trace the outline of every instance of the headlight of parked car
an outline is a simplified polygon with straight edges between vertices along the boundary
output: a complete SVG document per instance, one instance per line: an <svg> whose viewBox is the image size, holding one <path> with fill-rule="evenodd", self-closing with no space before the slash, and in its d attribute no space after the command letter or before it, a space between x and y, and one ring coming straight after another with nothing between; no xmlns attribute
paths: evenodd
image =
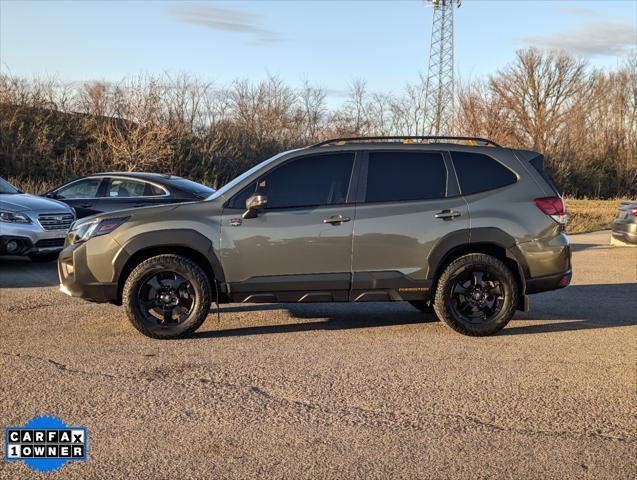
<svg viewBox="0 0 637 480"><path fill-rule="evenodd" d="M70 243L73 244L86 241L91 238L98 236L107 234L113 231L131 217L117 217L119 218L96 219L85 222L75 222L72 226L69 235Z"/></svg>
<svg viewBox="0 0 637 480"><path fill-rule="evenodd" d="M5 222L12 223L16 223L27 224L32 223L31 219L27 215L19 213L15 213L7 211L0 211L0 221Z"/></svg>

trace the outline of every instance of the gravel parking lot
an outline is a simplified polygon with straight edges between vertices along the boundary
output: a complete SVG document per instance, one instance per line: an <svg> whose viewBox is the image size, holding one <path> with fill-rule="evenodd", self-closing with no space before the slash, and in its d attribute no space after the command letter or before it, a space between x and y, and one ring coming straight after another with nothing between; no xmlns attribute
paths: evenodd
<svg viewBox="0 0 637 480"><path fill-rule="evenodd" d="M86 303L58 293L55 265L0 259L0 426L22 424L36 414L59 415L67 424L88 426L89 461L69 463L48 478L250 478L348 478L352 477L457 478L637 478L637 248L609 247L609 232L571 236L574 250L574 281L570 288L531 297L531 312L519 313L501 334L487 338L465 338L405 304L223 305L220 323L212 313L196 337L178 341L153 341L135 332L119 307ZM0 478L33 478L33 472L20 462L0 462Z"/></svg>

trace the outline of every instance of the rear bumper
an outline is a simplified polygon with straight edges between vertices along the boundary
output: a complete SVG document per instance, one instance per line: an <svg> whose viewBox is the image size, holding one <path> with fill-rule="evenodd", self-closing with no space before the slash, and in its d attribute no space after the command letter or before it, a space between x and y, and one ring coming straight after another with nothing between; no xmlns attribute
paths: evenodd
<svg viewBox="0 0 637 480"><path fill-rule="evenodd" d="M568 270L561 273L526 279L526 294L531 294L554 290L555 290L567 287L570 283L572 278L572 270Z"/></svg>
<svg viewBox="0 0 637 480"><path fill-rule="evenodd" d="M612 233L613 236L622 240L632 243L637 243L637 223L629 223L615 220L613 224Z"/></svg>

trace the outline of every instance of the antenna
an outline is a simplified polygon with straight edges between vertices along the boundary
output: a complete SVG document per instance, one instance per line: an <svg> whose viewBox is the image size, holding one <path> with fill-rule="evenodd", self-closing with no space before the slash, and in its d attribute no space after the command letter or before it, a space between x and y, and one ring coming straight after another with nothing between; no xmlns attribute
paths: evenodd
<svg viewBox="0 0 637 480"><path fill-rule="evenodd" d="M424 129L428 135L451 135L453 127L453 118L455 102L454 49L454 5L459 8L463 0L429 0L433 8L433 18L427 79L425 97L425 116Z"/></svg>

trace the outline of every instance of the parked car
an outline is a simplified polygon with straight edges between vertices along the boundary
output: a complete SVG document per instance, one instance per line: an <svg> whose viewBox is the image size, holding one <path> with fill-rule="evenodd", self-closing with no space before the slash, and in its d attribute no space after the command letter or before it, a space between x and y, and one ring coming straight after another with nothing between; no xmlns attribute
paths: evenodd
<svg viewBox="0 0 637 480"><path fill-rule="evenodd" d="M632 243L637 243L637 201L627 201L621 203L618 209L616 217L613 222L612 232L612 236L625 242Z"/></svg>
<svg viewBox="0 0 637 480"><path fill-rule="evenodd" d="M449 138L447 143L427 143L428 138L380 138L336 139L274 156L236 178L202 202L124 211L76 222L58 262L62 292L87 299L123 304L131 322L141 333L154 338L177 338L194 332L208 315L211 302L327 302L408 301L423 311L432 311L452 328L465 335L480 336L496 333L508 323L517 309L527 309L527 295L567 287L571 278L571 252L565 231L566 217L564 202L543 170L543 157L540 153L504 148L483 139L467 139L478 146L453 143L467 138Z"/></svg>
<svg viewBox="0 0 637 480"><path fill-rule="evenodd" d="M69 228L75 219L74 210L61 202L24 193L20 191L4 179L0 177L0 255L28 256L35 261L49 261L54 259L62 249Z"/></svg>
<svg viewBox="0 0 637 480"><path fill-rule="evenodd" d="M79 219L91 215L118 210L164 204L168 204L201 200L206 198L215 192L212 188L178 176L148 173L127 172L129 173L102 173L74 179L45 193L46 197L62 201L76 210Z"/></svg>

